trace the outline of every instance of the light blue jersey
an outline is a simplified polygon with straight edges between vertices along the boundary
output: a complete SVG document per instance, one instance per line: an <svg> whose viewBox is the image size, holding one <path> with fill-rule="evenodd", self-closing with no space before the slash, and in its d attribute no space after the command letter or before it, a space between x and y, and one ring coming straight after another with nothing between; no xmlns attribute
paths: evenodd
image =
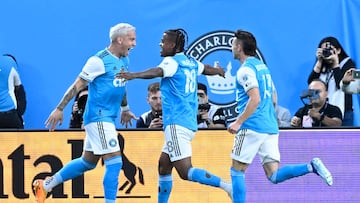
<svg viewBox="0 0 360 203"><path fill-rule="evenodd" d="M165 57L159 66L159 67L163 69L164 75L161 81L160 89L161 93L164 130L169 124L176 124L194 131L197 131L197 118L196 120L198 106L197 89L197 75L203 73L204 65L192 58L188 57L182 53L179 53L171 57Z"/></svg>
<svg viewBox="0 0 360 203"><path fill-rule="evenodd" d="M256 110L242 125L240 129L250 129L257 132L261 133L276 134L278 133L278 125L272 97L273 97L274 88L272 79L269 70L265 64L257 58L253 57L248 57L237 72L236 95L237 107L240 114L244 111L249 98L247 94L247 91L255 87L259 88L260 96L260 102Z"/></svg>
<svg viewBox="0 0 360 203"><path fill-rule="evenodd" d="M17 107L17 103L14 91L15 87L16 86L21 85L21 83L17 70L17 66L15 61L10 57L1 55L0 58L0 112L4 112L18 108Z"/></svg>
<svg viewBox="0 0 360 203"><path fill-rule="evenodd" d="M121 70L128 71L128 67L129 61L128 57L119 58L110 53L107 49L104 49L88 60L79 76L80 77L89 82L88 89L88 98L84 113L84 125L88 124L88 123L101 121L114 123L119 113L119 109L125 93L125 84L124 80L115 78L115 75L121 71Z"/></svg>

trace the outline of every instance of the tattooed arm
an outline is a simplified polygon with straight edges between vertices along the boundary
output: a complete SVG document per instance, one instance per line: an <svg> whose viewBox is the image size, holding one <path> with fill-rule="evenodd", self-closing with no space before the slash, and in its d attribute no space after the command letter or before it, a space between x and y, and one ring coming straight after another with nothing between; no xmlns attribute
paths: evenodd
<svg viewBox="0 0 360 203"><path fill-rule="evenodd" d="M65 107L72 99L77 93L87 85L87 81L79 77L75 80L75 81L68 89L65 93L63 97L59 103L56 108L62 112Z"/></svg>
<svg viewBox="0 0 360 203"><path fill-rule="evenodd" d="M57 124L61 125L63 121L63 111L66 106L79 91L87 85L87 81L78 77L75 81L68 89L65 93L63 97L57 106L52 112L49 116L45 123L46 127L50 126L49 127L49 131L54 131L55 127Z"/></svg>

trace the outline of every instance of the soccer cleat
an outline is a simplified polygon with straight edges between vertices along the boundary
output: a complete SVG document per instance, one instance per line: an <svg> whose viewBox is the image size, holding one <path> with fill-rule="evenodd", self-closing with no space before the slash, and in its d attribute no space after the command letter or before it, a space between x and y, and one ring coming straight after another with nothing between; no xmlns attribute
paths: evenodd
<svg viewBox="0 0 360 203"><path fill-rule="evenodd" d="M47 194L47 190L46 192L43 186L43 181L44 180L38 179L33 182L33 189L35 193L36 199L36 203L44 203L46 199Z"/></svg>
<svg viewBox="0 0 360 203"><path fill-rule="evenodd" d="M333 184L333 180L332 176L330 172L325 166L319 158L314 158L313 160L312 158L311 165L313 169L313 172L320 176L327 184L327 185L331 186Z"/></svg>

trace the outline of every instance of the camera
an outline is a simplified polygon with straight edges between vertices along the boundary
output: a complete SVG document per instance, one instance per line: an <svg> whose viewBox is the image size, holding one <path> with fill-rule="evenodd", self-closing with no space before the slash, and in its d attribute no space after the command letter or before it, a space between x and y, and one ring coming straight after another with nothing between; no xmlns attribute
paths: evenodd
<svg viewBox="0 0 360 203"><path fill-rule="evenodd" d="M324 48L322 51L323 58L324 57L326 58L332 55L332 51L331 47L326 47L328 48Z"/></svg>
<svg viewBox="0 0 360 203"><path fill-rule="evenodd" d="M160 118L162 115L162 111L155 111L154 119L155 118Z"/></svg>
<svg viewBox="0 0 360 203"><path fill-rule="evenodd" d="M89 95L81 95L83 96L79 97L77 103L78 107L78 111L77 113L82 116L83 112L84 112L88 96Z"/></svg>
<svg viewBox="0 0 360 203"><path fill-rule="evenodd" d="M301 95L300 98L303 99L303 98L316 99L320 98L319 92L320 94L319 90L309 89L308 90L304 90Z"/></svg>
<svg viewBox="0 0 360 203"><path fill-rule="evenodd" d="M353 80L354 79L360 79L360 70L356 70L352 71Z"/></svg>
<svg viewBox="0 0 360 203"><path fill-rule="evenodd" d="M209 111L210 107L210 104L208 103L203 103L198 105L198 110L203 111ZM198 111L197 118L197 123L199 124L205 121L206 120L202 119L202 117L200 113Z"/></svg>
<svg viewBox="0 0 360 203"><path fill-rule="evenodd" d="M326 58L332 55L332 50L331 46L329 42L328 43L327 41L326 46L322 51L322 54L324 58Z"/></svg>
<svg viewBox="0 0 360 203"><path fill-rule="evenodd" d="M206 103L202 104L199 104L198 107L199 110L204 110L208 111L210 108L210 104Z"/></svg>
<svg viewBox="0 0 360 203"><path fill-rule="evenodd" d="M319 99L320 97L319 92L320 94L319 90L309 89L308 90L304 90L301 95L300 98L303 104L309 107L310 108L312 108L312 104L311 100Z"/></svg>

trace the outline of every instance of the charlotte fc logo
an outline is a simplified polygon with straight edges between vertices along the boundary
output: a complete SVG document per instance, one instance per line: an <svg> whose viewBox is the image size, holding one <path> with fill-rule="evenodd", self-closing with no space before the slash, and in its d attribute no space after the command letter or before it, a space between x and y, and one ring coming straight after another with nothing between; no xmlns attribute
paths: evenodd
<svg viewBox="0 0 360 203"><path fill-rule="evenodd" d="M219 31L210 32L201 36L191 43L186 53L188 55L200 61L205 64L214 64L214 62L219 61L220 66L225 68L225 78L218 76L201 76L198 81L206 84L206 82L209 89L208 94L210 103L223 108L228 122L235 120L237 115L238 115L237 104L235 100L236 76L237 69L240 67L240 62L234 59L231 48L234 35L232 31L221 30ZM265 63L263 56L258 49L255 56Z"/></svg>

